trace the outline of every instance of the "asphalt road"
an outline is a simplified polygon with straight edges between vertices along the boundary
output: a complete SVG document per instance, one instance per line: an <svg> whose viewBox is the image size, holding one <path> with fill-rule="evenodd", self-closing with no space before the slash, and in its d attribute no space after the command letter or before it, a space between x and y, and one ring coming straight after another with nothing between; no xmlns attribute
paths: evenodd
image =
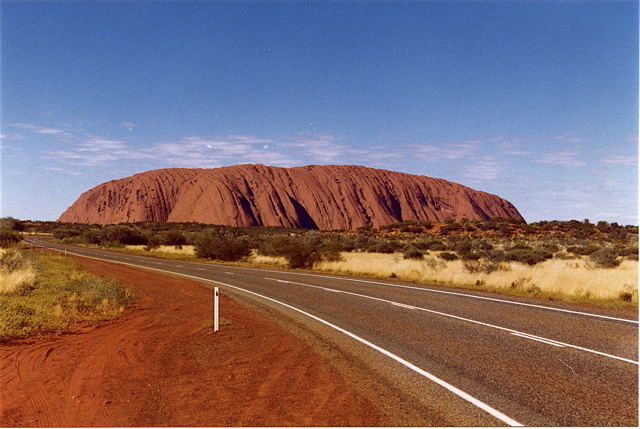
<svg viewBox="0 0 640 429"><path fill-rule="evenodd" d="M394 393L394 400L408 404L425 416L424 425L460 426L638 426L638 321L614 311L598 311L570 305L441 287L420 287L407 283L329 275L233 267L203 263L183 262L53 244L31 237L26 242L80 255L178 274L221 287L221 292L240 297L305 325L330 345L356 360Z"/></svg>

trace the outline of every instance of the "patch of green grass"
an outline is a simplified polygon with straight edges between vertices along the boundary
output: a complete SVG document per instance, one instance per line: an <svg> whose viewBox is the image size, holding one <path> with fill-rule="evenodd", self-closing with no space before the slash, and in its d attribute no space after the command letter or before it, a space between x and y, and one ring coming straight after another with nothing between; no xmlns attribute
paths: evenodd
<svg viewBox="0 0 640 429"><path fill-rule="evenodd" d="M73 261L63 256L31 253L30 257L36 272L35 282L29 287L6 293L0 293L0 340L23 337L46 332L65 332L78 323L96 324L118 316L127 308L132 306L136 299L134 292L115 281L80 271Z"/></svg>

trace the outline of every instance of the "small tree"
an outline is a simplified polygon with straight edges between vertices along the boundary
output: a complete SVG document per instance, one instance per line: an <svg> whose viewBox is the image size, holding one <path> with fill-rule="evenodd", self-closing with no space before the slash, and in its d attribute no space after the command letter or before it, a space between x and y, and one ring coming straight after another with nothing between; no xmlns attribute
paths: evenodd
<svg viewBox="0 0 640 429"><path fill-rule="evenodd" d="M146 245L144 248L144 250L148 251L159 248L161 244L161 240L160 239L157 235L153 234L153 235L148 236Z"/></svg>
<svg viewBox="0 0 640 429"><path fill-rule="evenodd" d="M238 261L247 257L251 254L251 250L244 237L238 237L231 232L218 230L208 230L200 234L196 241L195 248L196 255L201 258L213 259L227 261Z"/></svg>
<svg viewBox="0 0 640 429"><path fill-rule="evenodd" d="M422 251L420 250L415 246L411 244L408 244L403 250L403 255L405 259L413 259L422 260L424 255Z"/></svg>
<svg viewBox="0 0 640 429"><path fill-rule="evenodd" d="M14 246L22 240L21 235L11 230L7 229L0 229L0 248L6 248Z"/></svg>
<svg viewBox="0 0 640 429"><path fill-rule="evenodd" d="M615 252L608 248L603 248L592 253L589 257L596 267L601 268L614 268L620 265L620 261L617 257Z"/></svg>
<svg viewBox="0 0 640 429"><path fill-rule="evenodd" d="M181 231L173 230L169 230L163 234L161 240L161 244L174 246L179 249L187 243L186 238Z"/></svg>
<svg viewBox="0 0 640 429"><path fill-rule="evenodd" d="M18 219L8 216L10 217L6 217L0 218L0 229L6 229L14 231L22 231L24 230L24 226L23 222Z"/></svg>
<svg viewBox="0 0 640 429"><path fill-rule="evenodd" d="M315 263L320 261L321 255L319 251L313 246L305 242L297 240L292 240L286 248L284 256L289 260L289 266L292 268L311 268Z"/></svg>

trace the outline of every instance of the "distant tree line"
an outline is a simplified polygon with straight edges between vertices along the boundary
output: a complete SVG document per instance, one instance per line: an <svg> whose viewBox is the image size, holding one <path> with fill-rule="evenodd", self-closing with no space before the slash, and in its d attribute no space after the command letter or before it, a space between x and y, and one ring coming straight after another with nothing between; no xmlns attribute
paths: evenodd
<svg viewBox="0 0 640 429"><path fill-rule="evenodd" d="M262 255L285 257L292 268L309 268L321 260L339 260L341 252L356 252L401 253L407 259L422 259L431 252L442 260L462 260L473 270L473 261L497 263L516 262L533 265L552 258L590 257L597 266L608 267L616 266L623 258L638 259L638 227L601 221L594 224L586 219L582 221L545 221L528 224L510 219L493 219L488 221L448 220L440 223L428 221L408 221L389 225L379 228L363 227L353 231L325 231L262 227L233 227L191 223L164 223L144 222L102 226L70 223L21 221L11 218L3 218L0 233L15 234L21 230L54 234L55 238L67 243L81 243L112 247L127 245L144 245L146 249L153 249L163 245L174 246L194 245L197 257L228 261L244 260L254 251Z"/></svg>

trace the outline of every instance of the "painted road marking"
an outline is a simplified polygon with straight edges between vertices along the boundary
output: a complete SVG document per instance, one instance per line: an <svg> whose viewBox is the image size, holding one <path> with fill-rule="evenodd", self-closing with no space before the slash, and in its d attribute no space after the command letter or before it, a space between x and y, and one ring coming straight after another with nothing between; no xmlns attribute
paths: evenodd
<svg viewBox="0 0 640 429"><path fill-rule="evenodd" d="M640 324L638 320L634 320L585 312L558 308L535 304L526 303L496 298L485 297L464 293L439 290L421 287L409 286L377 281L334 276L327 275L282 271L243 267L235 267L236 269L251 270L275 273L286 275L294 275L334 279L346 281L366 283L413 290L459 296L474 299L478 299L509 304L562 312L612 320L636 324ZM195 262L185 262L192 264L199 264Z"/></svg>
<svg viewBox="0 0 640 429"><path fill-rule="evenodd" d="M562 343L556 342L556 341L543 339L540 337L512 332L511 334L517 336L544 343L547 344L558 347L565 347Z"/></svg>
<svg viewBox="0 0 640 429"><path fill-rule="evenodd" d="M508 328L458 316L421 307L413 307L415 309L431 313L488 327L504 331L521 336L526 336L530 339L536 338L542 342L545 341L549 343L559 344L563 346L583 351L618 360L634 364L639 366L640 363L636 361L622 357L575 345L537 336L523 332ZM393 301L356 293L326 288L319 286L296 282L270 278L265 279L286 283L296 284L313 288L324 289L331 292L347 294L373 300L395 304L406 305ZM117 261L113 262L134 266L138 265ZM84 255L70 252L67 253L88 257ZM148 267L150 270L155 268ZM59 251L63 250L53 249Z"/></svg>
<svg viewBox="0 0 640 429"><path fill-rule="evenodd" d="M392 305L409 309L413 309L414 310L419 308L413 306L400 303L393 302Z"/></svg>
<svg viewBox="0 0 640 429"><path fill-rule="evenodd" d="M511 426L523 426L523 425L485 403L454 386L428 372L405 360L389 351L321 318L290 305L272 298L232 285L217 281L186 274L181 274L161 269L142 266L125 262L115 261L108 261L114 263L173 274L210 283L218 284L242 291L276 303L290 309L305 315L342 333L360 342L392 359L406 367L430 380L484 411L497 419ZM104 260L106 259L88 256L76 253L68 252L75 255L92 259ZM52 250L62 251L57 249Z"/></svg>
<svg viewBox="0 0 640 429"><path fill-rule="evenodd" d="M292 283L289 281L279 279L269 278L265 278L266 280L270 280L282 283Z"/></svg>
<svg viewBox="0 0 640 429"><path fill-rule="evenodd" d="M409 306L406 304L380 298L352 292L334 290L319 286L290 281L288 283L300 285L313 288L328 290L372 300L389 303L401 307L410 308L413 310L418 310L479 325L508 332L512 334L547 343L555 346L559 345L610 358L638 365L640 364L639 362L633 360L583 347L543 337L488 323L451 314L429 309L423 307Z"/></svg>

